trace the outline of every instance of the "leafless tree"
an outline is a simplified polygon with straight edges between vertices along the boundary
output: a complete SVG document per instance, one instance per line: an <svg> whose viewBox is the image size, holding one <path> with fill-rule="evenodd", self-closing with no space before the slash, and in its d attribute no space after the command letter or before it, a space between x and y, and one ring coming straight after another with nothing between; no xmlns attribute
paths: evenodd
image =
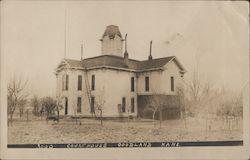
<svg viewBox="0 0 250 160"><path fill-rule="evenodd" d="M156 112L160 111L159 110L159 106L157 105L150 105L147 109L152 111L152 118L154 126L156 126L155 122L155 118ZM154 101L153 99L152 101Z"/></svg>
<svg viewBox="0 0 250 160"><path fill-rule="evenodd" d="M40 116L40 112L41 108L39 98L35 95L31 98L30 102L30 106L31 105L33 109L32 108L32 113L36 116Z"/></svg>
<svg viewBox="0 0 250 160"><path fill-rule="evenodd" d="M186 92L187 90L186 94L188 94L192 103L193 103L193 107L196 107L200 100L202 89L202 84L198 70L195 67L193 71L191 74L191 76L189 80L185 80L183 81L187 89Z"/></svg>
<svg viewBox="0 0 250 160"><path fill-rule="evenodd" d="M188 75L186 75L184 80L183 81L184 86L183 86L185 89L185 97L187 97L189 101L190 108L189 108L193 115L200 102L202 96L203 88L204 82L205 84L204 77L205 77L200 70L201 67L200 66L201 54L198 52L200 52L200 48L198 46L196 53L195 54L194 68L186 74L190 74ZM209 82L208 80L207 82Z"/></svg>
<svg viewBox="0 0 250 160"><path fill-rule="evenodd" d="M56 109L58 122L59 124L60 118L60 110L64 109L63 108L62 101L63 99L61 95L59 93L56 97Z"/></svg>
<svg viewBox="0 0 250 160"><path fill-rule="evenodd" d="M150 100L149 104L150 104L147 108L146 110L148 110L152 112L152 118L154 126L156 126L155 120L155 116L157 112L159 113L159 117L160 127L161 129L162 119L162 115L163 105L164 105L162 101L158 99L158 97L156 93L154 93L153 96L150 97L149 102Z"/></svg>
<svg viewBox="0 0 250 160"><path fill-rule="evenodd" d="M72 107L74 114L73 118L75 119L75 123L78 124L78 121L80 118L77 114L77 107L76 100L74 96L70 96L72 97L70 98ZM79 122L80 125L82 123L80 122Z"/></svg>
<svg viewBox="0 0 250 160"><path fill-rule="evenodd" d="M29 119L29 109L27 109L26 112L26 120L28 123Z"/></svg>
<svg viewBox="0 0 250 160"><path fill-rule="evenodd" d="M11 126L13 122L13 115L17 107L21 105L24 105L25 100L28 96L28 94L25 90L27 85L28 80L24 81L23 80L20 76L19 78L13 77L8 84L7 102L8 112L8 126L10 121Z"/></svg>
<svg viewBox="0 0 250 160"><path fill-rule="evenodd" d="M99 116L101 122L101 126L103 126L103 110L105 102L106 102L104 98L105 91L104 87L100 92L96 99L95 100L95 114L96 112L98 117Z"/></svg>
<svg viewBox="0 0 250 160"><path fill-rule="evenodd" d="M216 113L215 110L215 109L218 105L216 104L217 102L216 98L219 96L218 93L217 89L213 87L212 83L209 81L205 81L207 82L203 82L201 94L200 98L199 109L198 109L201 114L202 112L205 117L206 125L206 129L207 131L211 131L212 127L212 122Z"/></svg>
<svg viewBox="0 0 250 160"><path fill-rule="evenodd" d="M188 111L189 103L185 96L185 89L183 85L180 85L175 88L177 88L176 91L176 96L178 96L178 100L177 98L178 102L176 103L179 103L181 118L184 122L184 126L187 127L187 123L186 120L188 115Z"/></svg>
<svg viewBox="0 0 250 160"><path fill-rule="evenodd" d="M26 100L28 99L20 99L18 103L19 115L20 119L22 117L24 112L25 106L26 106L28 101Z"/></svg>

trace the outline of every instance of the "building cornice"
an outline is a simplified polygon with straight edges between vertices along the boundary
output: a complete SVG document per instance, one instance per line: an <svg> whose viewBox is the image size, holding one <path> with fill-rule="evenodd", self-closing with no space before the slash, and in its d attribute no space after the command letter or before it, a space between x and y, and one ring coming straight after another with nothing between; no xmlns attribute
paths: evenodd
<svg viewBox="0 0 250 160"><path fill-rule="evenodd" d="M120 71L133 72L135 73L148 72L160 70L164 70L164 68L162 67L157 68L145 69L141 70L137 70L126 68L113 67L109 66L101 65L103 66L91 67L87 68L79 67L71 67L63 68L63 67L57 70L56 73L59 73L61 70L66 69L73 69L85 71L99 69L104 69L102 68L116 70Z"/></svg>

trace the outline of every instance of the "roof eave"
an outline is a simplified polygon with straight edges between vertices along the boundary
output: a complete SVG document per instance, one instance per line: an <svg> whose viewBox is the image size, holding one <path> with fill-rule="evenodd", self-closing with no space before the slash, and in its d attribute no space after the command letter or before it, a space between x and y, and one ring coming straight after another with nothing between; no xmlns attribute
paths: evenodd
<svg viewBox="0 0 250 160"><path fill-rule="evenodd" d="M146 72L160 70L164 70L164 68L162 67L155 68L145 69L138 70L134 69L127 68L115 67L104 65L100 65L102 66L89 67L83 68L85 67L72 67L66 69L70 69L71 68L71 69L86 70L91 70L103 68L110 69L120 70L122 71L137 72L135 73ZM67 68L62 68L59 70L65 69Z"/></svg>
<svg viewBox="0 0 250 160"><path fill-rule="evenodd" d="M174 59L176 61L177 65L181 70L181 71L183 74L187 72L183 66L179 61L176 56L172 56L174 57L169 61L166 63L166 65L170 63L169 62L173 61Z"/></svg>

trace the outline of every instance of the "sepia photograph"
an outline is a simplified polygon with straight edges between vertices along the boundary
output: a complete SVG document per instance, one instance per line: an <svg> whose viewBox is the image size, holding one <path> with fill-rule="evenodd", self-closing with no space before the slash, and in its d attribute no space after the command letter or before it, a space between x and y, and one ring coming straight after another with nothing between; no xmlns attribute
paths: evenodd
<svg viewBox="0 0 250 160"><path fill-rule="evenodd" d="M83 149L88 148L149 148L180 147L184 148L213 146L222 147L228 146L241 147L248 145L244 137L249 137L249 121L249 65L249 7L247 2L243 1L113 1L3 1L1 3L1 129L5 127L4 133L7 149L24 148L79 148Z"/></svg>

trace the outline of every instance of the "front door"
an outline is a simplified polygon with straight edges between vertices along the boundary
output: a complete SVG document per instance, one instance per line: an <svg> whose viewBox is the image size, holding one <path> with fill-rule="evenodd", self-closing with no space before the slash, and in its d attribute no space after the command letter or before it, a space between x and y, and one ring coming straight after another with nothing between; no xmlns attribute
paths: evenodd
<svg viewBox="0 0 250 160"><path fill-rule="evenodd" d="M68 98L66 96L65 101L65 115L69 114L68 113Z"/></svg>

